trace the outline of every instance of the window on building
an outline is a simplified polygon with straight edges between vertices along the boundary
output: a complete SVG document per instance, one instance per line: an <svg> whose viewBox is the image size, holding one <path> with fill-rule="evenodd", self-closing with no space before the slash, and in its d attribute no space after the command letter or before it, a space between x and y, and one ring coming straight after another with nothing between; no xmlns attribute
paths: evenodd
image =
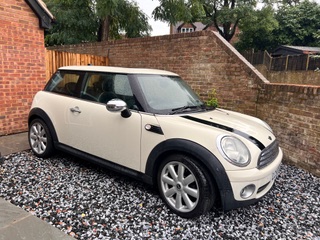
<svg viewBox="0 0 320 240"><path fill-rule="evenodd" d="M185 33L192 32L195 30L192 28L181 28L181 33Z"/></svg>

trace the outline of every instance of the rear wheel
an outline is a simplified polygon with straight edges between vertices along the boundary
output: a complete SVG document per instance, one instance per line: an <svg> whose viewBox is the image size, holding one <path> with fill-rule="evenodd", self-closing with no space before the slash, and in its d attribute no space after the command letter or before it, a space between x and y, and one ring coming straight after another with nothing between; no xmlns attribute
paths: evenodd
<svg viewBox="0 0 320 240"><path fill-rule="evenodd" d="M43 158L48 157L52 154L54 149L53 147L53 143L51 135L49 130L47 126L42 119L34 119L31 123L29 129L28 137L30 146L35 155Z"/></svg>
<svg viewBox="0 0 320 240"><path fill-rule="evenodd" d="M191 218L196 217L210 210L213 205L215 198L215 192L214 185L211 181L211 179L206 172L201 167L196 164L195 160L187 156L179 154L175 154L168 157L162 162L159 169L157 178L159 191L162 198L172 211L184 218Z"/></svg>

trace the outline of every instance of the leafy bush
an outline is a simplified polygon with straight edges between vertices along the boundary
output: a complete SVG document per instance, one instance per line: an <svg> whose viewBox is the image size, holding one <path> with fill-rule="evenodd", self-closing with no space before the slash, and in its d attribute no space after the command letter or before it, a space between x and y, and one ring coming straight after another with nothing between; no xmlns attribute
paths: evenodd
<svg viewBox="0 0 320 240"><path fill-rule="evenodd" d="M216 90L214 89L212 89L211 92L208 93L208 100L205 102L206 106L215 108L219 106L217 97L216 96Z"/></svg>

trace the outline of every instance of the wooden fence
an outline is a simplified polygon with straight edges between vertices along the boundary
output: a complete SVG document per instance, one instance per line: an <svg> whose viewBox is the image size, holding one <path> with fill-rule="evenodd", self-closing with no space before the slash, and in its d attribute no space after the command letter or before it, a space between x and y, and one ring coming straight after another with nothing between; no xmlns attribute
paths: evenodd
<svg viewBox="0 0 320 240"><path fill-rule="evenodd" d="M63 52L50 50L46 50L46 79L49 79L54 72L60 67L64 66L79 65L89 65L87 64L102 66L107 66L109 61L107 57L84 54L80 54L67 52Z"/></svg>
<svg viewBox="0 0 320 240"><path fill-rule="evenodd" d="M309 70L316 71L320 69L320 55L293 55L287 56L273 57L266 51L260 51L258 52L246 52L242 54L251 64L255 65L264 64L269 71L290 71Z"/></svg>

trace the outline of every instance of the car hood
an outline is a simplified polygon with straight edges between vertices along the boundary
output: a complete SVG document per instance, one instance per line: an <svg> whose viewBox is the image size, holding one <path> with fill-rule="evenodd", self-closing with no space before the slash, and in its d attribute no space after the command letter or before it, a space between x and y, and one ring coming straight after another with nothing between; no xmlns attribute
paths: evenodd
<svg viewBox="0 0 320 240"><path fill-rule="evenodd" d="M179 116L188 121L192 121L198 124L203 124L208 125L221 130L233 133L240 136L244 137L257 145L261 149L262 149L270 144L275 140L275 136L273 135L272 131L266 123L259 119L254 117L236 112L220 109L215 109L214 111L210 111L199 113L186 114Z"/></svg>

